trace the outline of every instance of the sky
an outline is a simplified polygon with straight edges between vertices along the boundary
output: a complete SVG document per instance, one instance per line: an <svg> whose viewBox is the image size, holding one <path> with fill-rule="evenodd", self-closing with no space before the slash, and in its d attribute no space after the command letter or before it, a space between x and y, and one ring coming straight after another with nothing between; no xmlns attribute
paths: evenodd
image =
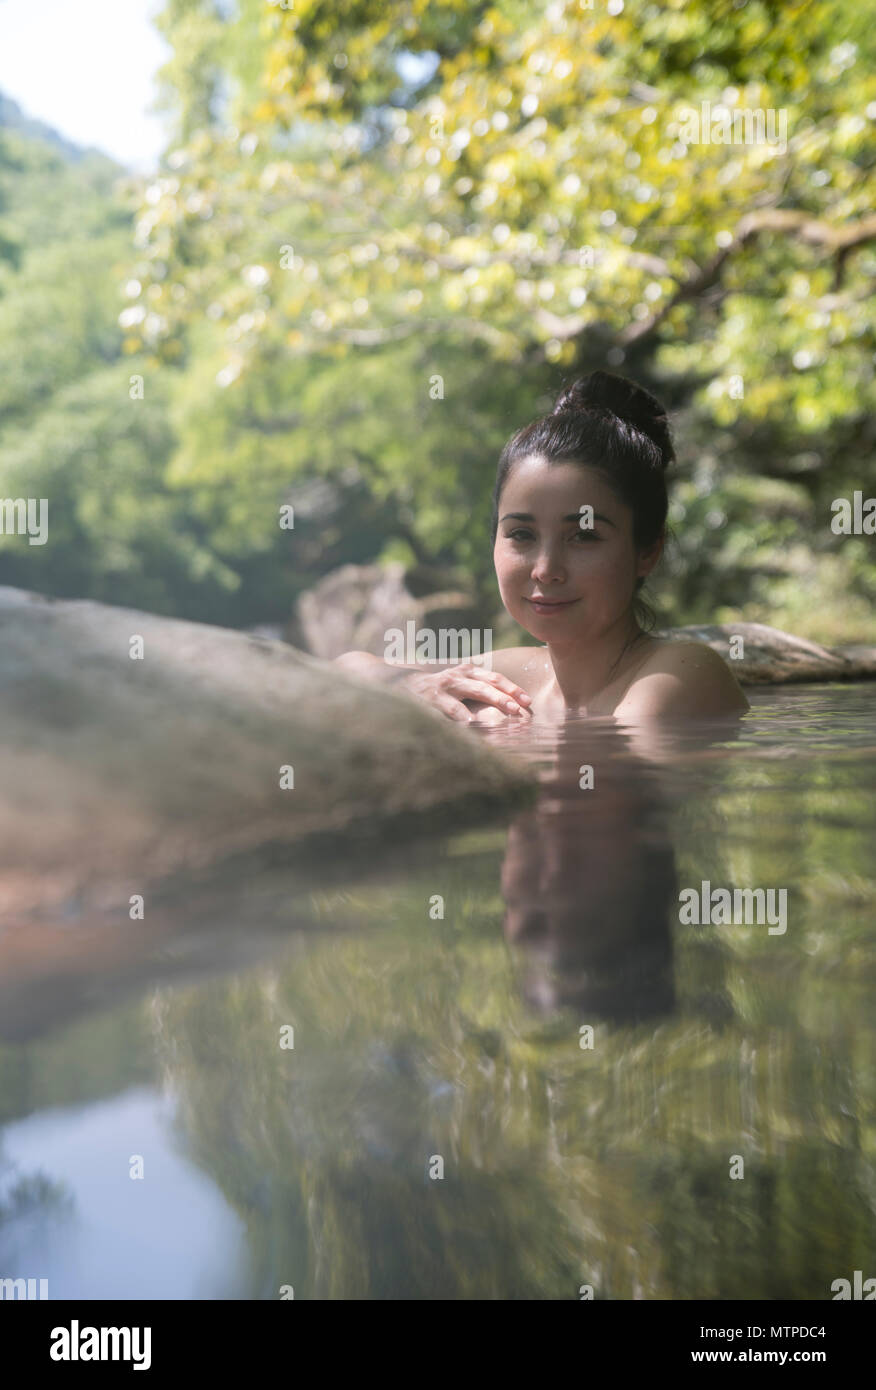
<svg viewBox="0 0 876 1390"><path fill-rule="evenodd" d="M153 76L170 52L149 20L162 8L162 0L0 0L0 91L17 102L28 116L46 122L75 143L97 147L129 167L145 172L154 167L166 141L161 118L147 113L154 96Z"/></svg>

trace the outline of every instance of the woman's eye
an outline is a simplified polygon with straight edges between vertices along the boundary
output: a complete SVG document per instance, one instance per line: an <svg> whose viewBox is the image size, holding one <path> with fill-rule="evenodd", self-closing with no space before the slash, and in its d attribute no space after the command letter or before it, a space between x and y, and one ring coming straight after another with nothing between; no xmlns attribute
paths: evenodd
<svg viewBox="0 0 876 1390"><path fill-rule="evenodd" d="M505 538L519 544L528 543L534 540L534 533L530 530L523 528L519 528L507 533ZM578 527L569 537L570 541L597 541L602 538L592 530Z"/></svg>

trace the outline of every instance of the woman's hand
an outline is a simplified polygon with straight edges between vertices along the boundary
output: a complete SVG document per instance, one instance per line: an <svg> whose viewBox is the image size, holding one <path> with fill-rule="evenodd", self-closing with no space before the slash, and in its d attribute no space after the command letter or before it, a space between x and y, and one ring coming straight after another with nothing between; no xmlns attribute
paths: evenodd
<svg viewBox="0 0 876 1390"><path fill-rule="evenodd" d="M419 672L406 671L398 680L398 687L426 702L449 718L462 722L497 723L502 715L514 718L531 719L530 696L510 679L473 663L465 663L455 666ZM474 712L469 708L472 704L476 706Z"/></svg>
<svg viewBox="0 0 876 1390"><path fill-rule="evenodd" d="M531 698L522 688L505 676L474 663L462 663L454 666L413 668L388 663L365 651L351 651L334 659L336 664L371 682L391 685L424 701L449 718L462 722L496 724L507 718L531 719Z"/></svg>

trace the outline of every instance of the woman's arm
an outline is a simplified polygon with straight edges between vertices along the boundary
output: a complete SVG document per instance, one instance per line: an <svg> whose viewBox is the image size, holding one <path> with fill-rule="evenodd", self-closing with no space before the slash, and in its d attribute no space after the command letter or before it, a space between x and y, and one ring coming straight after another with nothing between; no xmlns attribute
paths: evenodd
<svg viewBox="0 0 876 1390"><path fill-rule="evenodd" d="M351 671L363 679L377 683L388 684L398 683L405 675L416 668L395 663L389 663L370 653L363 651L351 651L338 656L333 663Z"/></svg>

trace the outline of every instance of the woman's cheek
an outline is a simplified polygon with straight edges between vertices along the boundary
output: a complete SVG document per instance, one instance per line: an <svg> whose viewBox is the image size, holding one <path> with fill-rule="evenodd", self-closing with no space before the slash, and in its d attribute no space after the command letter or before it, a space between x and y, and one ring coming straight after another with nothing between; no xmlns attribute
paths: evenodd
<svg viewBox="0 0 876 1390"><path fill-rule="evenodd" d="M523 605L517 596L516 589L514 585L503 580L499 585L500 594L503 604L510 615L518 619Z"/></svg>
<svg viewBox="0 0 876 1390"><path fill-rule="evenodd" d="M621 611L627 608L631 603L635 594L635 572L632 562L624 555L614 557L610 568L606 573L604 583L605 592L612 599L612 606Z"/></svg>
<svg viewBox="0 0 876 1390"><path fill-rule="evenodd" d="M518 586L514 581L516 567L508 562L497 550L494 554L494 566L496 573L500 596L505 607L510 612L522 606L517 599Z"/></svg>

